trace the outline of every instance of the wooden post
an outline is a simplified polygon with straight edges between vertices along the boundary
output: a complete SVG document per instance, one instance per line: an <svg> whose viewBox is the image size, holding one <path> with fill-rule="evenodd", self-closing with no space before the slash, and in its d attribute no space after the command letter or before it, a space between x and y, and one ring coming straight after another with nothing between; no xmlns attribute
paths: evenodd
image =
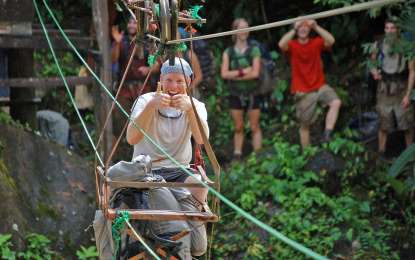
<svg viewBox="0 0 415 260"><path fill-rule="evenodd" d="M112 67L110 43L108 5L108 1L97 0L93 0L92 3L93 18L98 45L100 52L101 61L99 65L100 78L109 90L111 90L112 82ZM100 88L98 88L100 93L98 103L96 103L98 124L99 134L103 126L106 118L106 117L110 110L112 99ZM110 118L104 134L102 155L104 159L108 158L111 150L113 137L112 132L112 120Z"/></svg>
<svg viewBox="0 0 415 260"><path fill-rule="evenodd" d="M37 128L36 119L36 112L37 108L35 103L25 102L19 102L19 100L28 100L35 99L35 88L10 88L10 99L15 102L12 103L10 109L10 113L13 118L22 122L23 123L28 123L31 128L35 129ZM29 77L33 76L34 69L33 60L33 50L29 49L11 49L8 53L8 63L9 77Z"/></svg>
<svg viewBox="0 0 415 260"><path fill-rule="evenodd" d="M3 34L23 36L32 34L32 22L34 19L34 8L31 1L0 1L0 22ZM8 58L8 70L10 78L17 77L29 77L33 76L34 69L33 58L33 48L26 48L24 49L12 49L7 52ZM32 128L36 129L36 105L32 103L18 103L10 107L10 113L14 119L16 119L24 123L28 123ZM33 99L35 98L35 89L19 89L11 88L10 93L10 100L15 101Z"/></svg>

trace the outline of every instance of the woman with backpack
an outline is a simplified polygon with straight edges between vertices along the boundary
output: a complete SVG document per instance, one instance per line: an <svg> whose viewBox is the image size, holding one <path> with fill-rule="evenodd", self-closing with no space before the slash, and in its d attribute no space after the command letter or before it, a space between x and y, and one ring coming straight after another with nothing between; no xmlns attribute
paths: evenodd
<svg viewBox="0 0 415 260"><path fill-rule="evenodd" d="M244 113L247 112L252 133L252 145L255 152L262 147L262 134L259 122L260 116L260 106L261 100L260 96L255 93L258 87L258 82L261 66L261 54L260 49L256 46L250 46L248 43L249 32L244 32L233 36L233 45L227 48L224 52L222 57L221 74L222 78L227 80L230 93L229 100L231 113L234 123L234 159L237 160L241 158L244 139ZM247 21L242 18L237 18L232 25L232 29L243 29L249 26Z"/></svg>

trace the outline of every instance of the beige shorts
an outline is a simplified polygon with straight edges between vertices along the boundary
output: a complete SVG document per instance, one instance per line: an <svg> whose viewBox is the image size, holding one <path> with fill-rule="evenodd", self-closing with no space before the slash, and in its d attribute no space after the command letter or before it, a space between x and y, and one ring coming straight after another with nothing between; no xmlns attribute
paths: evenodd
<svg viewBox="0 0 415 260"><path fill-rule="evenodd" d="M295 93L296 107L296 116L299 121L301 125L310 126L316 119L316 113L317 105L320 104L324 106L328 106L333 100L339 99L335 91L329 85L325 85L318 90L313 92L305 93Z"/></svg>
<svg viewBox="0 0 415 260"><path fill-rule="evenodd" d="M380 119L380 129L389 132L395 129L402 130L408 130L414 126L414 110L412 104L406 109L403 108L401 104L403 99L405 95L406 87L406 81L396 82L390 82L386 83L382 80L379 84L377 94L377 102L376 109L379 115Z"/></svg>

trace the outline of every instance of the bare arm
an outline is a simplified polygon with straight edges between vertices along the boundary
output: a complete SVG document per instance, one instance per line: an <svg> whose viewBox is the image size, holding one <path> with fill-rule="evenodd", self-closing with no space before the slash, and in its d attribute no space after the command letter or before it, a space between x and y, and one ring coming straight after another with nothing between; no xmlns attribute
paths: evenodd
<svg viewBox="0 0 415 260"><path fill-rule="evenodd" d="M335 39L332 34L320 26L314 21L312 21L311 24L312 27L316 33L317 33L323 38L325 47L328 48L332 47L335 42Z"/></svg>
<svg viewBox="0 0 415 260"><path fill-rule="evenodd" d="M236 79L239 75L239 71L237 70L229 70L230 61L229 60L229 55L225 52L224 52L222 57L221 72L221 77L224 79L232 80Z"/></svg>
<svg viewBox="0 0 415 260"><path fill-rule="evenodd" d="M295 30L293 29L290 30L290 31L285 34L284 35L280 40L278 44L279 47L282 51L287 52L289 48L288 44L290 40L292 40L294 38L295 34Z"/></svg>
<svg viewBox="0 0 415 260"><path fill-rule="evenodd" d="M407 94L409 97L411 93L415 83L415 60L411 60L413 61L409 61L408 66L409 70L408 85Z"/></svg>
<svg viewBox="0 0 415 260"><path fill-rule="evenodd" d="M377 66L372 65L374 66L370 68L370 72L374 80L381 80L382 78L381 74ZM378 55L377 51L379 51L375 49L376 51L373 51L370 55L370 62L373 62L371 63L376 64L377 60L377 55Z"/></svg>
<svg viewBox="0 0 415 260"><path fill-rule="evenodd" d="M401 104L404 109L407 109L410 105L410 97L412 90L414 86L415 80L415 60L413 60L408 62L408 67L409 71L408 82L407 90L404 97L403 98Z"/></svg>
<svg viewBox="0 0 415 260"><path fill-rule="evenodd" d="M247 67L249 68L244 69L244 76L236 78L236 80L249 80L256 79L259 77L261 66L261 58L259 57L257 57L253 59L253 62L252 67Z"/></svg>
<svg viewBox="0 0 415 260"><path fill-rule="evenodd" d="M191 65L193 69L194 74L194 78L192 82L192 88L197 88L197 87L201 82L203 80L203 76L199 61L198 57L195 53L191 51L192 52L188 55L191 57Z"/></svg>
<svg viewBox="0 0 415 260"><path fill-rule="evenodd" d="M114 38L114 43L112 47L111 52L112 63L114 63L118 62L120 55L120 48L123 35L123 33L118 31L118 26L113 26L111 29L111 33L113 40Z"/></svg>

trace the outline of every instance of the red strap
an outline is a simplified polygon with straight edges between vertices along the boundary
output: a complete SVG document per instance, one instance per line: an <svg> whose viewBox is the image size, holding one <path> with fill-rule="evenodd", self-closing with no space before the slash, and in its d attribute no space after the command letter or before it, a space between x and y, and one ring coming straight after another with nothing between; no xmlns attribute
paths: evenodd
<svg viewBox="0 0 415 260"><path fill-rule="evenodd" d="M199 144L197 144L195 145L194 156L194 164L192 166L193 169L198 170L198 168L196 167L200 166L205 170L206 170L206 166L205 161L202 154L201 148Z"/></svg>

